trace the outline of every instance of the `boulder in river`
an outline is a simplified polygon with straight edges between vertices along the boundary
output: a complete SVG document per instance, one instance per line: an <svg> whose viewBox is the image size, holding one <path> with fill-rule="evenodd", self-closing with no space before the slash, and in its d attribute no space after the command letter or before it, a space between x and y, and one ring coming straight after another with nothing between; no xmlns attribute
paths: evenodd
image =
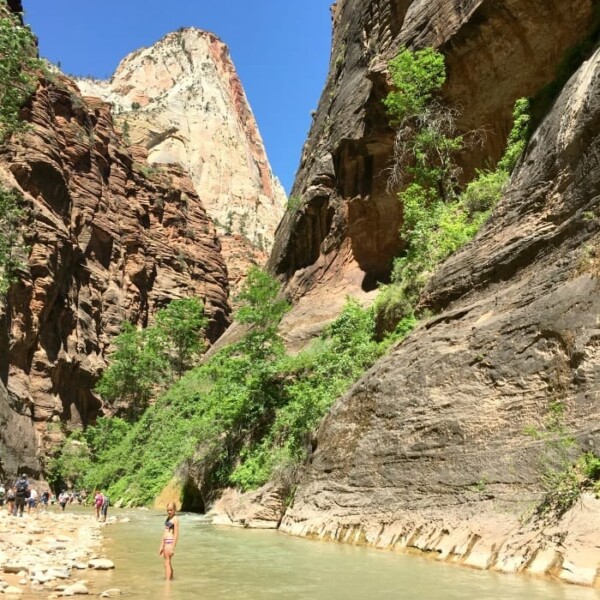
<svg viewBox="0 0 600 600"><path fill-rule="evenodd" d="M88 567L92 569L99 570L105 570L114 569L115 565L111 560L104 558L96 558L98 559L93 559L88 562Z"/></svg>

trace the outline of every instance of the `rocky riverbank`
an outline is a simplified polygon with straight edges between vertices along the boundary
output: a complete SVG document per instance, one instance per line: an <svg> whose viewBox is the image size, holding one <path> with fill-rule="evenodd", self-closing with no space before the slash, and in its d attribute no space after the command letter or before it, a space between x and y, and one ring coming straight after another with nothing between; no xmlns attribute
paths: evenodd
<svg viewBox="0 0 600 600"><path fill-rule="evenodd" d="M117 589L100 588L102 579L95 577L91 583L86 576L90 569L107 570L114 568L114 564L102 554L102 537L101 528L117 520L110 517L106 524L97 522L91 513L67 511L63 513L51 506L48 511L38 511L19 517L10 516L5 507L0 510L0 590L6 597L31 598L53 598L88 594L110 597L121 594Z"/></svg>

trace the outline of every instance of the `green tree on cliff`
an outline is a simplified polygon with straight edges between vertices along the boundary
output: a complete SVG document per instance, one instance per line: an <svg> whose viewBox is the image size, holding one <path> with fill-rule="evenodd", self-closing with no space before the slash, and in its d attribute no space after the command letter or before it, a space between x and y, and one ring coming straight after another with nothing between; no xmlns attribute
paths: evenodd
<svg viewBox="0 0 600 600"><path fill-rule="evenodd" d="M36 81L32 74L33 70L41 64L36 55L35 39L29 28L21 25L17 16L10 13L5 0L0 0L0 141L13 132L23 128L23 123L20 118L20 112L23 105L34 89Z"/></svg>
<svg viewBox="0 0 600 600"><path fill-rule="evenodd" d="M396 129L393 161L390 170L390 188L399 189L398 195L402 208L403 218L399 233L404 245L404 253L395 259L391 276L392 284L384 287L375 304L379 332L388 331L398 325L414 322L414 313L422 290L440 263L474 237L500 196L518 159L525 147L529 131L529 105L526 99L518 100L514 111L514 126L509 137L506 152L494 171L479 171L476 178L460 191L461 172L457 160L458 153L472 146L481 136L480 132L458 133L456 126L456 111L444 105L441 99L441 89L446 80L444 56L430 47L416 51L404 49L389 64L392 89L384 100L392 126Z"/></svg>
<svg viewBox="0 0 600 600"><path fill-rule="evenodd" d="M0 296L4 296L15 279L18 268L23 264L22 255L25 250L22 240L21 227L25 213L22 207L23 197L15 190L8 190L0 185Z"/></svg>
<svg viewBox="0 0 600 600"><path fill-rule="evenodd" d="M172 301L169 305L157 312L155 325L142 330L127 322L123 326L121 333L114 340L115 351L110 358L108 367L96 385L96 390L106 401L127 405L129 419L135 421L146 408L151 397L161 391L192 366L193 360L204 347L203 333L208 321L204 315L204 304L194 297Z"/></svg>
<svg viewBox="0 0 600 600"><path fill-rule="evenodd" d="M175 375L179 377L193 365L194 358L198 356L205 347L205 343L202 334L208 324L208 320L204 314L204 305L199 299L192 297L173 301L165 308L159 310L156 316L156 324L153 330L153 343L158 346L157 353L165 356Z"/></svg>

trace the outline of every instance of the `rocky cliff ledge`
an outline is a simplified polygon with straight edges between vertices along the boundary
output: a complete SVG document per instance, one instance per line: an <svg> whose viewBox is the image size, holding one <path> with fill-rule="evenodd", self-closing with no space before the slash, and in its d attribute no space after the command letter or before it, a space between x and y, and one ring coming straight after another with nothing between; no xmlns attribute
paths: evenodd
<svg viewBox="0 0 600 600"><path fill-rule="evenodd" d="M541 432L556 400L566 408L563 424L577 441L578 450L599 450L600 434L598 341L600 210L600 50L573 75L534 136L510 186L487 225L472 243L446 261L427 290L422 304L438 313L382 359L336 404L319 429L310 466L282 523L282 529L293 534L429 553L441 560L501 571L551 575L567 582L599 586L600 500L586 494L560 519L537 518L534 511L542 496L540 479L554 451L551 443L524 434L528 427ZM405 20L398 41L442 44L451 65L450 95L468 83L456 83L456 77L469 77L468 56L479 59L470 115L486 115L499 97L510 98L527 80L529 93L542 82L530 73L531 62L559 54L538 52L547 42L560 48L586 30L592 4L583 2L537 2L403 3L406 10L388 10L379 32ZM336 198L340 190L348 190L352 198L345 214L352 215L352 202L369 207L368 198L381 208L374 177L338 177L339 166L363 164L370 144L361 142L357 160L330 161L330 178L318 188ZM336 14L342 24L351 13L363 18L383 6L383 2L339 2ZM306 158L314 164L296 185L313 193L317 160L333 142L326 141ZM314 286L315 279L296 271L290 287ZM500 136L505 110L498 104L498 119L489 121ZM358 118L358 137L363 139L371 124ZM287 269L298 254L284 243ZM430 13L431 17L417 28L415 18ZM320 257L305 273L316 272L325 252ZM362 197L353 182L370 187ZM348 217L343 230L350 233L354 223ZM347 249L354 247L351 236L343 238ZM379 229L365 227L365 238ZM496 142L490 141L489 152L494 155Z"/></svg>
<svg viewBox="0 0 600 600"><path fill-rule="evenodd" d="M136 51L125 58L109 81L78 80L78 84L85 95L101 97L113 105L120 126L125 129L132 142L147 147L149 163L181 164L188 172L208 212L215 222L220 236L224 238L223 251L230 273L232 285L236 287L251 262L263 265L272 246L275 230L283 214L286 201L285 193L279 182L272 174L258 128L226 45L213 34L188 27L168 35L152 46Z"/></svg>
<svg viewBox="0 0 600 600"><path fill-rule="evenodd" d="M460 130L485 130L485 144L464 157L465 174L500 158L511 123L511 112L516 98L534 94L553 79L568 50L583 40L593 26L593 0L574 1L500 0L436 1L406 0L339 0L333 7L333 42L328 79L306 143L292 195L302 198L300 207L284 216L269 262L269 268L286 282L286 291L297 303L284 320L284 332L291 347L300 347L339 312L346 294L369 301L378 282L388 280L392 259L402 251L398 233L402 215L396 194L385 189L394 136L380 100L388 93L387 63L402 46L419 48L430 45L440 49L446 57L449 79L444 91L448 103L460 110Z"/></svg>
<svg viewBox="0 0 600 600"><path fill-rule="evenodd" d="M23 192L28 218L24 241L30 248L28 263L8 295L8 303L0 307L0 413L3 450L0 471L24 467L37 474L40 448L62 438L60 423L85 424L110 407L102 407L92 390L102 368L112 340L125 320L144 325L151 321L153 313L173 299L193 295L203 299L210 319L209 338L214 341L228 326L229 313L227 272L214 226L189 179L179 166L150 167L143 148L125 145L114 129L110 107L98 99L83 99L73 81L58 75L42 81L25 112L31 128L3 149L0 164L2 184ZM15 422L22 434L15 439Z"/></svg>

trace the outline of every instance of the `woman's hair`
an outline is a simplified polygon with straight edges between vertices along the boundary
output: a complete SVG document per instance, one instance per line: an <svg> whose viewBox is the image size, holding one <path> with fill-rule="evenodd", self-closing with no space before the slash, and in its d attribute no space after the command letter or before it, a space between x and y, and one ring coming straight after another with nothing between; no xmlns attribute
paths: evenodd
<svg viewBox="0 0 600 600"><path fill-rule="evenodd" d="M173 508L174 511L177 511L177 507L175 502L170 502L166 505L166 509L169 510L169 508Z"/></svg>

